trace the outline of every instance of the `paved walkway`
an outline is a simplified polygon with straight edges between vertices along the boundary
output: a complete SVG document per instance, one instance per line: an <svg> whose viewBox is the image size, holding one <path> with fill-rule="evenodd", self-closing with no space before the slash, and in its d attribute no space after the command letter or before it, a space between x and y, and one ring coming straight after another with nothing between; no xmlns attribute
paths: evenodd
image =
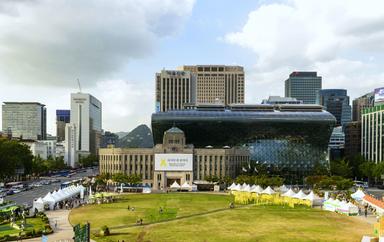
<svg viewBox="0 0 384 242"><path fill-rule="evenodd" d="M49 211L45 211L49 219L51 227L54 229L54 233L49 235L48 236L48 241L51 242L64 242L73 241L73 235L74 237L73 229L68 220L68 218L70 210L67 210L63 209L61 210ZM42 237L25 240L23 241L34 242L41 242L42 238L40 238ZM57 227L55 230L55 223L57 220Z"/></svg>

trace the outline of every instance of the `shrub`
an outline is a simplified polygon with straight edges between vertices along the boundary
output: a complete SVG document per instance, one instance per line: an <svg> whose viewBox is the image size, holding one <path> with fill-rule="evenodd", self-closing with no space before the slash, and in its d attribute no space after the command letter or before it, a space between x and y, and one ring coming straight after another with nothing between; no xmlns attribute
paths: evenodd
<svg viewBox="0 0 384 242"><path fill-rule="evenodd" d="M100 235L102 236L106 236L110 235L110 231L108 227L105 225L100 229Z"/></svg>

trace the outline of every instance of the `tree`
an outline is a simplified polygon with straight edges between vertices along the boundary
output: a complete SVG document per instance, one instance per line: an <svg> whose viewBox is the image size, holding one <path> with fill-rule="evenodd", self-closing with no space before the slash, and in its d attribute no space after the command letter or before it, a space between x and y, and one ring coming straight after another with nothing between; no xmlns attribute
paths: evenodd
<svg viewBox="0 0 384 242"><path fill-rule="evenodd" d="M129 179L128 175L122 173L119 173L112 175L112 180L118 183L129 183Z"/></svg>
<svg viewBox="0 0 384 242"><path fill-rule="evenodd" d="M17 141L8 140L4 139L0 139L0 178L4 179L8 179L16 175L16 171L19 169L24 169L24 174L30 174L32 170L32 161L33 157L31 152L28 146L24 144Z"/></svg>
<svg viewBox="0 0 384 242"><path fill-rule="evenodd" d="M374 176L374 172L376 164L374 162L366 161L364 163L360 164L359 169L360 173L365 177L368 179L368 184L370 184L372 176L373 178Z"/></svg>
<svg viewBox="0 0 384 242"><path fill-rule="evenodd" d="M80 157L79 162L80 166L84 167L88 167L93 166L98 164L99 160L97 156L92 154L89 155L84 157Z"/></svg>
<svg viewBox="0 0 384 242"><path fill-rule="evenodd" d="M347 161L343 159L344 160L341 160L331 161L330 166L331 170L331 174L335 176L340 176L345 178L349 178L352 177L352 170Z"/></svg>

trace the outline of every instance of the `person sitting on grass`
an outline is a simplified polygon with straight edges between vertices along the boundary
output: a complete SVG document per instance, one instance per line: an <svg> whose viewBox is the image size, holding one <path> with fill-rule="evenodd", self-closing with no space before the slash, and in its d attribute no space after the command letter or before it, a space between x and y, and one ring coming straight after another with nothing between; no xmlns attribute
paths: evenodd
<svg viewBox="0 0 384 242"><path fill-rule="evenodd" d="M163 212L163 211L162 207L160 207L159 212L161 215Z"/></svg>

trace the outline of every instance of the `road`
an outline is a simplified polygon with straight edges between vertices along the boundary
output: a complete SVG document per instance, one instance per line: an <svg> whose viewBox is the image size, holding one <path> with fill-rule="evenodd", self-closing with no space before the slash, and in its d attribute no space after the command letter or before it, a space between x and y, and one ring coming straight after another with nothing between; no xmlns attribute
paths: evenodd
<svg viewBox="0 0 384 242"><path fill-rule="evenodd" d="M5 200L10 200L15 202L19 205L22 205L26 203L30 205L32 205L34 199L41 197L43 197L49 192L60 189L60 184L64 182L73 180L89 176L97 175L98 172L97 169L89 169L85 172L81 172L76 174L69 178L65 177L54 177L60 180L60 182L49 184L51 185L43 185L39 187L34 187L33 189L26 191L21 192L13 195L9 195L5 197ZM34 182L38 182L36 181L31 181Z"/></svg>

